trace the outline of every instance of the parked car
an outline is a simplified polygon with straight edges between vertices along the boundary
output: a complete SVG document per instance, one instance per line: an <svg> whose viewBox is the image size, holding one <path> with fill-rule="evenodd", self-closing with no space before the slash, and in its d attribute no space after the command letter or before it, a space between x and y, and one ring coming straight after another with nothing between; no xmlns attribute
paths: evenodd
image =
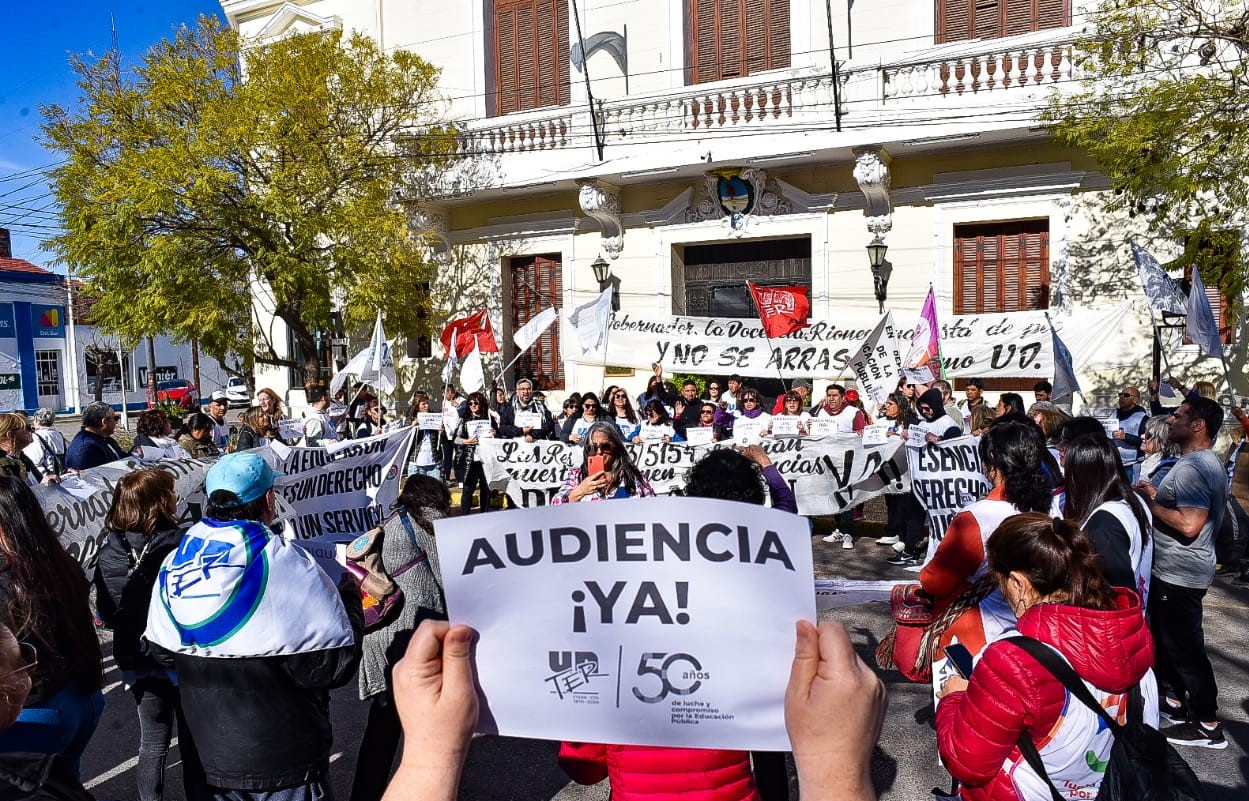
<svg viewBox="0 0 1249 801"><path fill-rule="evenodd" d="M174 403L186 410L198 410L198 390L188 379L175 379L173 380L158 382L156 396L158 403Z"/></svg>
<svg viewBox="0 0 1249 801"><path fill-rule="evenodd" d="M250 396L245 379L236 376L229 378L225 391L229 408L245 408L251 405Z"/></svg>

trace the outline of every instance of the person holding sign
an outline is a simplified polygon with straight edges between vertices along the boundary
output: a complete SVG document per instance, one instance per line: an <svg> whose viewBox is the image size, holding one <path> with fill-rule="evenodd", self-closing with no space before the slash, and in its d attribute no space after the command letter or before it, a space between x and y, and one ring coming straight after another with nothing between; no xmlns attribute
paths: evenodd
<svg viewBox="0 0 1249 801"><path fill-rule="evenodd" d="M809 432L810 414L804 409L805 399L802 393L796 390L790 390L781 399L781 412L773 417L771 421L771 436L806 436Z"/></svg>
<svg viewBox="0 0 1249 801"><path fill-rule="evenodd" d="M620 429L622 437L626 442L637 442L640 431L641 421L630 400L628 394L623 388L617 387L611 389L610 402L611 410L614 414L616 424Z"/></svg>
<svg viewBox="0 0 1249 801"><path fill-rule="evenodd" d="M484 512L489 510L490 490L476 446L481 438L496 436L497 428L484 393L475 392L470 394L464 408L455 440L458 450L458 472L464 477L461 492L461 512L468 515L471 511L474 489L479 492L479 511Z"/></svg>
<svg viewBox="0 0 1249 801"><path fill-rule="evenodd" d="M673 421L664 405L658 400L650 400L644 410L645 418L632 442L651 442L655 441L672 442L681 442L685 439L676 432Z"/></svg>
<svg viewBox="0 0 1249 801"><path fill-rule="evenodd" d="M582 396L581 413L580 417L569 417L565 423L566 439L569 444L581 444L586 434L593 424L600 421L601 408L599 400L592 392L588 392Z"/></svg>
<svg viewBox="0 0 1249 801"><path fill-rule="evenodd" d="M826 389L826 396L824 401L812 415L817 418L831 418L836 426L836 432L842 434L861 433L867 424L867 418L864 412L846 402L845 387L839 384L831 384ZM843 549L853 549L854 509L848 509L836 515L837 529L822 538L824 542L831 543L840 542Z"/></svg>
<svg viewBox="0 0 1249 801"><path fill-rule="evenodd" d="M963 427L946 414L940 390L934 387L926 391L921 396L916 406L919 416L923 419L922 427L925 432L925 441L930 443L948 439L956 438L963 435Z"/></svg>
<svg viewBox="0 0 1249 801"><path fill-rule="evenodd" d="M925 509L912 492L899 494L885 494L887 521L884 536L876 540L876 544L891 546L895 552L887 561L891 564L905 567L920 564L923 554L919 547L924 535ZM904 392L894 392L889 395L884 406L884 414L879 420L889 426L888 435L905 437L907 429L918 421Z"/></svg>
<svg viewBox="0 0 1249 801"><path fill-rule="evenodd" d="M535 398L532 379L522 378L517 381L514 395L511 403L504 403L499 410L499 436L505 438L521 438L530 443L536 440L546 440L555 438L553 421L549 410Z"/></svg>
<svg viewBox="0 0 1249 801"><path fill-rule="evenodd" d="M735 419L733 430L735 439L741 444L756 444L763 435L767 433L770 427L771 415L763 411L759 393L750 387L741 391L739 416Z"/></svg>
<svg viewBox="0 0 1249 801"><path fill-rule="evenodd" d="M581 466L571 468L561 489L551 500L552 505L567 503L636 497L654 497L654 492L641 472L632 461L618 428L614 423L600 420L591 425L583 439L583 458Z"/></svg>
<svg viewBox="0 0 1249 801"><path fill-rule="evenodd" d="M414 420L418 425L412 450L414 455L409 474L418 473L440 478L440 448L441 416L431 412L430 400L427 394L422 392L415 395L412 410Z"/></svg>
<svg viewBox="0 0 1249 801"><path fill-rule="evenodd" d="M311 408L305 413L303 425L304 439L304 444L309 447L323 446L327 442L338 440L337 425L331 418L328 410L331 404L331 400L328 390L324 387L317 386L309 388L306 393L307 399Z"/></svg>

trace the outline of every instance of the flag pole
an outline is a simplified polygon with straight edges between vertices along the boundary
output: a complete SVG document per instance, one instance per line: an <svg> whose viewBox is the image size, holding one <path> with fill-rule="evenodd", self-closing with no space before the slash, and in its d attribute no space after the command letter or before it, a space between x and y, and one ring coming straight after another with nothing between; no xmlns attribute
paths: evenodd
<svg viewBox="0 0 1249 801"><path fill-rule="evenodd" d="M1062 341L1058 335L1047 308L1044 313L1048 324L1051 330L1052 342L1057 343ZM1073 388L1073 395L1078 395L1082 406L1087 405L1087 401L1083 398L1083 394L1081 390L1077 388ZM1056 351L1054 355L1055 368L1057 371L1058 359L1058 354ZM1073 380L1074 378L1074 363L1070 364Z"/></svg>

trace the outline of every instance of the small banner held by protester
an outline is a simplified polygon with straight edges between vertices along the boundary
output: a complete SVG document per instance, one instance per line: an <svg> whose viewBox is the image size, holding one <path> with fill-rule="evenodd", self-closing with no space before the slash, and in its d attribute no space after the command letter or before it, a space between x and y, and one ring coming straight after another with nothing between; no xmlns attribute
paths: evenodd
<svg viewBox="0 0 1249 801"><path fill-rule="evenodd" d="M979 437L968 436L946 441L929 443L917 448L907 448L912 490L921 505L927 510L930 535L926 561L931 558L954 516L965 507L987 494L991 487L982 470L978 449Z"/></svg>
<svg viewBox="0 0 1249 801"><path fill-rule="evenodd" d="M798 516L748 504L693 498L648 498L523 510L439 520L435 524L450 621L477 629L476 661L481 698L479 732L546 739L684 747L783 751L790 748L783 721L783 699L794 648L793 621L815 619L811 544L806 521Z"/></svg>

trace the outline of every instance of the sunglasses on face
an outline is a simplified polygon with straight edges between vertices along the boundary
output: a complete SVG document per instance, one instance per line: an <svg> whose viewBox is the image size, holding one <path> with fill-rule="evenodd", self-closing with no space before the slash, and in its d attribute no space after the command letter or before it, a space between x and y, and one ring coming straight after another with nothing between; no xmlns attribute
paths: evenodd
<svg viewBox="0 0 1249 801"><path fill-rule="evenodd" d="M627 395L623 392L618 392L613 395L613 399L626 399Z"/></svg>
<svg viewBox="0 0 1249 801"><path fill-rule="evenodd" d="M1119 397L1124 398L1129 398L1136 397L1135 393L1125 392L1119 393Z"/></svg>
<svg viewBox="0 0 1249 801"><path fill-rule="evenodd" d="M582 408L584 409L593 410L598 408L597 404L591 403L583 404Z"/></svg>
<svg viewBox="0 0 1249 801"><path fill-rule="evenodd" d="M591 443L589 449L591 453L610 454L614 452L615 448L614 444L610 442L605 442L603 443Z"/></svg>
<svg viewBox="0 0 1249 801"><path fill-rule="evenodd" d="M743 403L758 403L758 399L753 397L747 397L742 400Z"/></svg>
<svg viewBox="0 0 1249 801"><path fill-rule="evenodd" d="M714 415L714 410L708 409L704 409L699 413L702 415Z"/></svg>

